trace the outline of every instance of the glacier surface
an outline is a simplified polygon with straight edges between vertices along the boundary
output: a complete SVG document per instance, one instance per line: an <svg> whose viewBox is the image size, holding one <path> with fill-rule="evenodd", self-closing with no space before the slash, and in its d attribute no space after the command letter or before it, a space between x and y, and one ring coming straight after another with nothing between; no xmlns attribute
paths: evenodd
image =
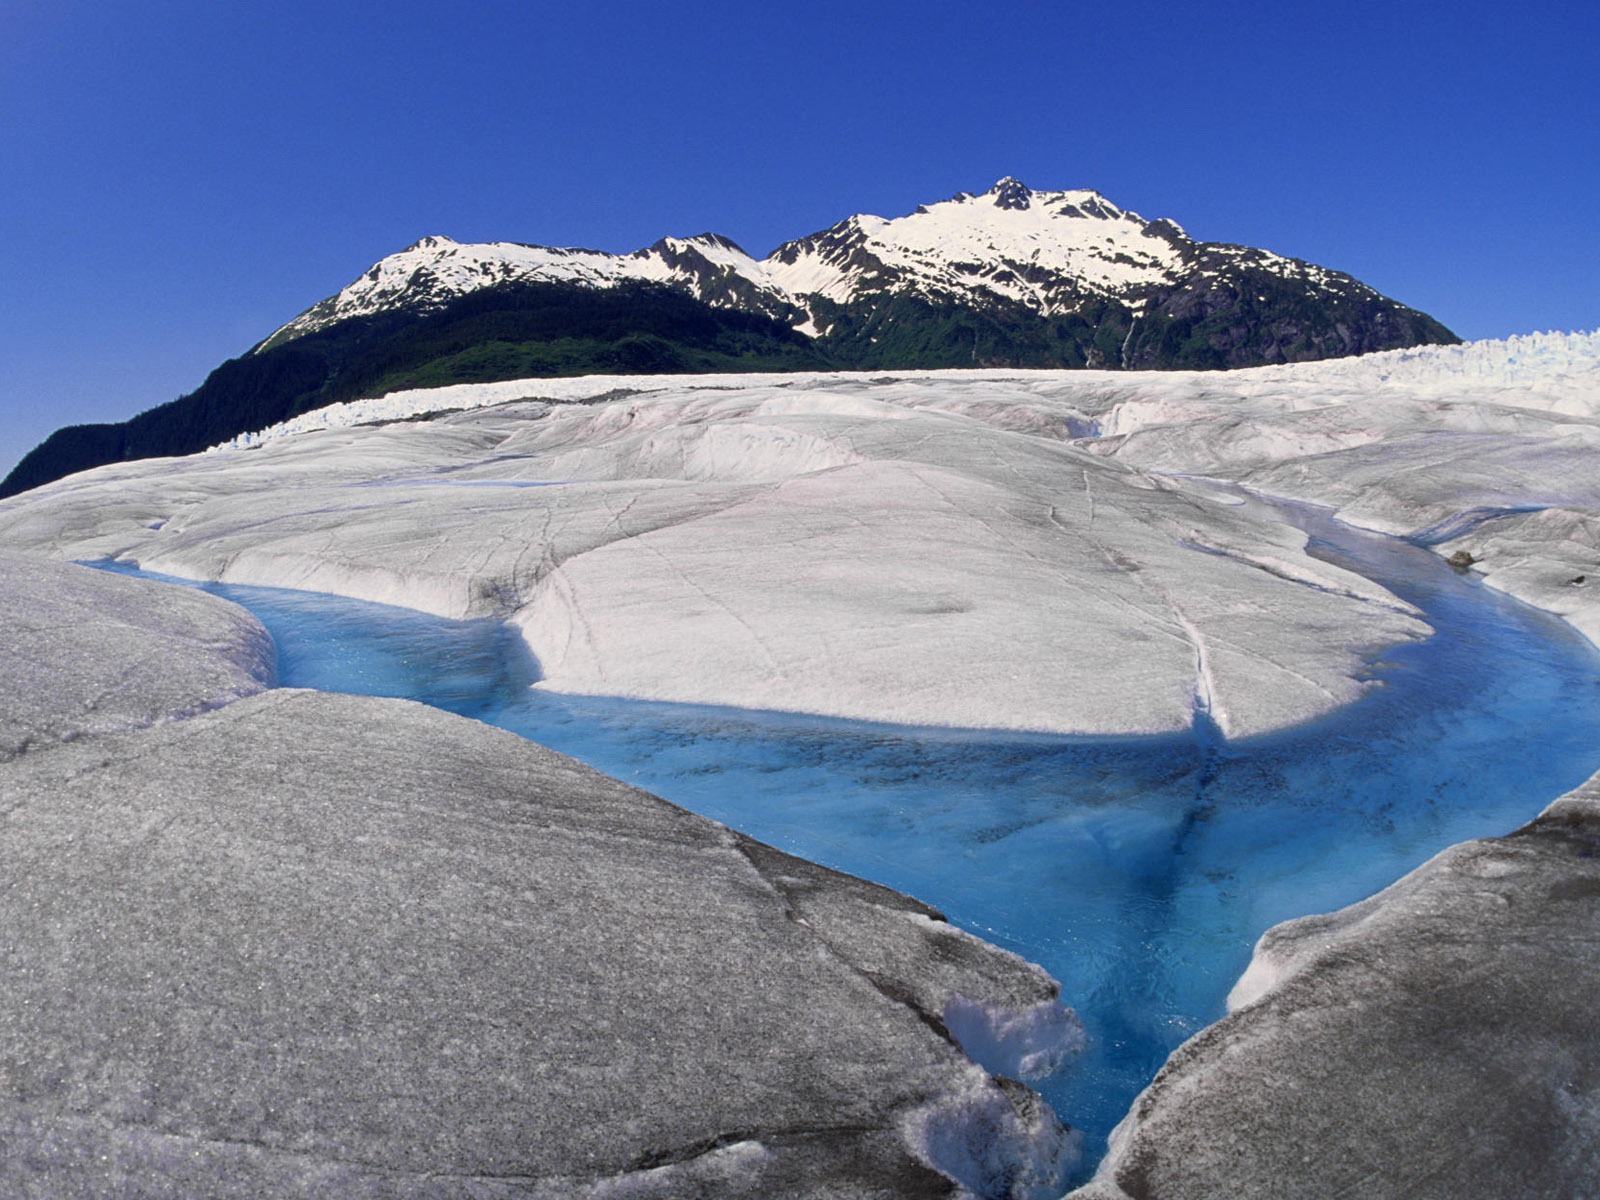
<svg viewBox="0 0 1600 1200"><path fill-rule="evenodd" d="M1384 685L1338 713L1273 736L1222 743L1212 733L1092 739L884 726L722 708L568 696L526 687L537 671L511 630L495 620L453 622L402 609L310 593L208 584L258 615L275 638L288 684L406 696L500 725L790 851L924 898L960 925L1041 964L1061 981L1089 1036L1087 1051L1037 1084L1097 1157L1111 1128L1181 1039L1222 1015L1225 993L1247 963L1251 940L1271 923L1362 899L1449 843L1515 826L1548 796L1580 782L1600 763L1595 650L1556 619L1494 594L1424 549L1301 511L1315 551L1388 585L1427 614L1435 635L1389 652L1373 669ZM946 1027L990 1071L1029 1079L1052 1064L1029 1040L1053 1028L1016 1017L989 1022L981 1005L946 1008Z"/></svg>
<svg viewBox="0 0 1600 1200"><path fill-rule="evenodd" d="M251 450L105 467L16 498L0 509L0 541L74 559L117 558L175 576L324 591L457 617L498 616L519 628L552 691L799 712L882 722L1058 733L1157 733L1187 730L1198 707L1226 736L1246 736L1303 722L1363 695L1369 654L1427 634L1411 607L1359 576L1306 554L1303 535L1267 508L1202 482L1131 467L1073 439L1097 393L1048 372L1038 377L664 381L624 395L607 390L575 403L513 399L426 421L357 426L271 440Z"/></svg>
<svg viewBox="0 0 1600 1200"><path fill-rule="evenodd" d="M1550 335L1233 373L978 372L538 381L402 393L310 415L201 457L103 467L0 504L0 545L54 558L119 559L185 577L327 591L455 617L491 617L517 631L551 695L714 705L1021 734L1222 735L1227 744L1288 729L1379 691L1373 656L1426 637L1429 629L1408 601L1317 555L1265 495L1327 506L1342 520L1453 553L1489 583L1559 614L1592 639L1600 635L1600 478L1592 469L1600 426L1600 335ZM1281 1061L1304 1061L1308 1088L1329 1081L1329 1104L1358 1095L1321 1065L1341 1050L1291 1031ZM1366 1162L1379 1175L1449 1142L1437 1107L1419 1112L1416 1137ZM1157 1145L1195 1147L1179 1121L1114 1160L1118 1188L1142 1176ZM1037 1124L1024 1103L989 1118L990 1099L968 1107L977 1126L1011 1130L1024 1146ZM1359 1010L1384 1029L1402 1028L1406 997L1366 989ZM902 1125L931 1155L963 1142L937 1120ZM1280 1140L1258 1111L1215 1144ZM1264 967L1265 990L1236 1019L1254 1021L1293 974ZM1579 935L1593 913L1568 907L1546 941ZM1399 954L1434 936L1407 917L1393 926ZM1561 1033L1555 1056L1589 1072L1590 1050ZM1534 862L1523 895L1562 884L1554 866ZM1463 1097L1481 1084L1482 1071L1427 1083ZM1464 969L1496 970L1486 941L1464 953ZM1412 992L1449 1014L1425 970ZM1233 1168L1223 1152L1204 1159L1218 1188ZM946 1175L993 1179L980 1155ZM1054 1162L1053 1143L1023 1153L1030 1163ZM1515 988L1484 1010L1506 1018ZM1507 968L1525 984L1531 958ZM1481 1044L1485 1063L1513 1065Z"/></svg>

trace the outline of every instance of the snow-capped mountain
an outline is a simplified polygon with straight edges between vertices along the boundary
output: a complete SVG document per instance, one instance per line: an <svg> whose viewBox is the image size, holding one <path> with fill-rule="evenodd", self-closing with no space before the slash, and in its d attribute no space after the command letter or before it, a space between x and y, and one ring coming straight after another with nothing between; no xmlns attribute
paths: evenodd
<svg viewBox="0 0 1600 1200"><path fill-rule="evenodd" d="M864 360L858 365L902 365L891 348L874 352L892 325L902 346L908 325L952 335L969 354L965 365L1234 366L1309 359L1455 340L1448 330L1347 275L1259 249L1193 241L1171 220L1148 221L1090 190L1034 191L1009 176L981 195L963 193L895 219L857 214L819 233L786 243L760 261L718 234L669 239L626 255L508 243L466 244L431 236L380 262L354 282L281 327L259 347L263 351L349 318L397 310L428 313L467 293L510 283L567 283L604 289L633 281L666 284L714 306L763 313ZM1043 339L1059 347L999 345L981 328L951 334L952 310L1011 331L1057 319L1075 318Z"/></svg>

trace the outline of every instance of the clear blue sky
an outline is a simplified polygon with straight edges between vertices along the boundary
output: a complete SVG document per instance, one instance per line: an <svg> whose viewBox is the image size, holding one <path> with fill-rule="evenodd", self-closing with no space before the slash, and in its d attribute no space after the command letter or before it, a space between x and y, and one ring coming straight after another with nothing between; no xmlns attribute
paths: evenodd
<svg viewBox="0 0 1600 1200"><path fill-rule="evenodd" d="M0 472L57 425L122 418L195 388L208 371L386 255L429 233L630 251L669 233L724 232L758 255L856 211L891 216L1011 173L1037 188L1091 187L1148 217L1171 216L1197 238L1253 244L1350 272L1470 337L1600 326L1600 19L1591 2L1286 4L1284 0L891 2L537 2L130 0L0 0L0 231L9 246L0 269Z"/></svg>

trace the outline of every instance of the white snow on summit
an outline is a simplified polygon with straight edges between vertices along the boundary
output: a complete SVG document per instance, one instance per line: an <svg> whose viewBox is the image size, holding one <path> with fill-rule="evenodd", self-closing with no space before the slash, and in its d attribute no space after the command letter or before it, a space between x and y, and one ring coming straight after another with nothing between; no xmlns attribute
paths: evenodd
<svg viewBox="0 0 1600 1200"><path fill-rule="evenodd" d="M425 310L478 289L509 282L566 282L604 289L628 281L691 283L692 274L665 261L663 248L677 256L696 251L715 265L760 279L761 267L730 243L714 237L664 240L656 246L625 255L582 249L564 249L504 242L465 245L443 236L430 236L379 262L351 284L275 331L262 345L272 346L348 318L373 314L408 304Z"/></svg>
<svg viewBox="0 0 1600 1200"><path fill-rule="evenodd" d="M1007 177L984 195L962 194L900 218L856 217L828 232L783 247L767 260L773 280L795 295L818 293L838 302L848 300L868 274L886 268L913 276L921 291L961 292L979 286L1047 315L1061 307L1065 275L1094 293L1117 294L1134 285L1159 283L1168 279L1180 260L1177 244L1188 239L1170 221L1156 226L1089 190L1033 192Z"/></svg>

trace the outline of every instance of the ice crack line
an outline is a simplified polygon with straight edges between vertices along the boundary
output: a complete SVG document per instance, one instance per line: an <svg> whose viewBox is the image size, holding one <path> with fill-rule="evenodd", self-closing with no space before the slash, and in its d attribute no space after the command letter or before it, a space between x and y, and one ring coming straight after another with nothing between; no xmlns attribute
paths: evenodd
<svg viewBox="0 0 1600 1200"><path fill-rule="evenodd" d="M1195 658L1194 706L1197 726L1202 715L1212 727L1216 727L1213 715L1214 687L1208 647L1204 636L1176 601L1169 595L1167 599L1174 617L1193 647Z"/></svg>

